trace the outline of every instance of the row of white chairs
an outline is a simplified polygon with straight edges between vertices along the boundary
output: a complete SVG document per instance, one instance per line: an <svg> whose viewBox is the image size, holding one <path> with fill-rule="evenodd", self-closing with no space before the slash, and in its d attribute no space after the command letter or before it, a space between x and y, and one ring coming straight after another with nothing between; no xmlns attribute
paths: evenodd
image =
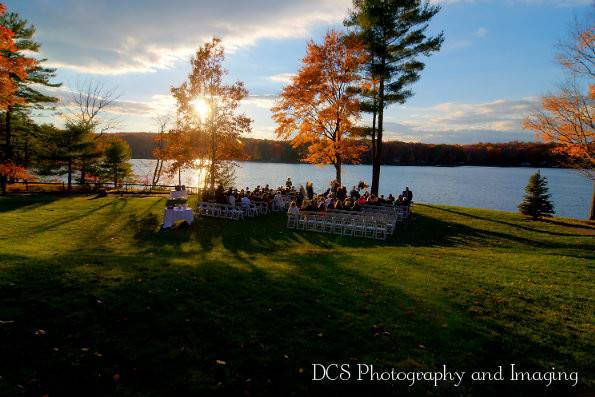
<svg viewBox="0 0 595 397"><path fill-rule="evenodd" d="M235 220L244 219L244 211L240 208L237 207L230 204L225 204L204 202L200 202L197 207L196 213L199 215L204 216L222 218Z"/></svg>
<svg viewBox="0 0 595 397"><path fill-rule="evenodd" d="M269 210L267 203L263 202L253 202L248 205L243 205L237 202L236 205L205 202L200 202L197 207L197 214L203 216L217 217L226 219L239 220L248 217L253 217L268 214Z"/></svg>
<svg viewBox="0 0 595 397"><path fill-rule="evenodd" d="M382 206L369 205L365 205L361 207L361 212L372 213L378 213L396 217L398 222L404 222L410 217L412 209L412 202L408 205Z"/></svg>
<svg viewBox="0 0 595 397"><path fill-rule="evenodd" d="M305 212L301 212L297 214L288 213L288 220L287 227L291 229L311 231L336 234L346 236L370 238L381 240L385 240L388 236L394 232L394 227L391 227L391 223L385 220L372 217L348 214Z"/></svg>
<svg viewBox="0 0 595 397"><path fill-rule="evenodd" d="M385 223L387 230L388 234L392 235L396 227L397 221L396 215L392 214L386 214L367 212L356 211L352 211L333 209L327 209L327 213L334 215L339 215L349 217L359 218L363 218L374 221L379 221Z"/></svg>

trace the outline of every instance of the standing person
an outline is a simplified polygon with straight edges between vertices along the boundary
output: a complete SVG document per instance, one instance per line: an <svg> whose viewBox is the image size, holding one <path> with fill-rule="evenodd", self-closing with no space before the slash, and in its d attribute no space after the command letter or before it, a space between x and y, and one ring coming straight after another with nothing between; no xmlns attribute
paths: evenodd
<svg viewBox="0 0 595 397"><path fill-rule="evenodd" d="M300 190L298 192L296 196L296 202L298 207L301 207L304 199L305 193L303 186L300 186Z"/></svg>
<svg viewBox="0 0 595 397"><path fill-rule="evenodd" d="M292 185L293 187L292 182L290 177L288 177L286 183L286 187L289 191L290 189L291 191Z"/></svg>
<svg viewBox="0 0 595 397"><path fill-rule="evenodd" d="M344 187L340 187L337 191L337 195L336 193L338 199L341 200L345 200L347 196L347 191L345 186L342 186Z"/></svg>
<svg viewBox="0 0 595 397"><path fill-rule="evenodd" d="M405 200L410 203L412 202L413 194L411 190L410 190L408 186L407 186L403 192L402 194Z"/></svg>
<svg viewBox="0 0 595 397"><path fill-rule="evenodd" d="M350 198L353 200L358 200L360 196L360 194L358 190L357 191L356 186L353 186L351 191L350 194Z"/></svg>
<svg viewBox="0 0 595 397"><path fill-rule="evenodd" d="M307 196L309 200L313 200L314 196L313 183L310 181L308 181L306 185Z"/></svg>

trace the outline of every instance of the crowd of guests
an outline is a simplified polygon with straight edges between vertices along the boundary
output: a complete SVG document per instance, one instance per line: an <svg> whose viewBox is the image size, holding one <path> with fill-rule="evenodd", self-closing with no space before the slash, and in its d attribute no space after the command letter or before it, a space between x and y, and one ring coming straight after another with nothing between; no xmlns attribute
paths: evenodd
<svg viewBox="0 0 595 397"><path fill-rule="evenodd" d="M366 205L395 206L406 206L413 202L413 192L407 186L401 194L396 197L391 194L387 196L383 195L377 196L368 192L368 187L364 182L360 182L357 186L353 186L348 193L346 186L341 186L334 180L328 189L323 193L315 195L312 186L311 182L308 182L305 189L302 186L292 200L288 211L291 213L296 213L300 211L310 211L323 212L329 209L335 209L349 211L359 211L361 207Z"/></svg>
<svg viewBox="0 0 595 397"><path fill-rule="evenodd" d="M283 187L271 188L267 184L263 187L259 186L252 190L247 187L241 190L228 188L227 190L220 184L211 197L203 197L203 200L232 205L239 203L244 207L253 202L266 202L271 209L274 201L286 197L290 198L289 212L310 211L325 211L329 209L337 209L351 211L359 211L363 205L409 206L413 199L413 193L407 186L401 194L396 197L391 194L377 196L368 192L368 187L363 181L349 190L335 181L332 182L327 190L319 194L315 194L312 182L308 181L305 187L301 185L296 189L290 177Z"/></svg>

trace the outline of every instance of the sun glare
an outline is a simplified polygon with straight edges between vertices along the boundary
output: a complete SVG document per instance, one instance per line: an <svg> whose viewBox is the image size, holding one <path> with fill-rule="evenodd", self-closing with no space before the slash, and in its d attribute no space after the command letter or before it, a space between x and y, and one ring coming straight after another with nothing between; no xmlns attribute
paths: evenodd
<svg viewBox="0 0 595 397"><path fill-rule="evenodd" d="M206 100L202 98L196 98L190 102L191 105L194 110L202 121L206 120L210 113L210 107Z"/></svg>

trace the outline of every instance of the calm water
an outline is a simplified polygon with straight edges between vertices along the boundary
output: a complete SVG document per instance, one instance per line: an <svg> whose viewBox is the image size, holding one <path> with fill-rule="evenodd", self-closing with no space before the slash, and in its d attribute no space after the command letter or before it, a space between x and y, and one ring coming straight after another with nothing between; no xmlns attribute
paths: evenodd
<svg viewBox="0 0 595 397"><path fill-rule="evenodd" d="M517 205L522 199L529 176L539 169L533 168L510 168L488 167L431 167L409 166L383 166L381 173L381 194L398 194L408 185L413 191L415 201L420 202L456 205L470 207L517 211ZM255 186L268 184L272 187L283 185L287 177L291 177L295 185L305 184L310 179L313 183L316 192L326 191L330 181L335 178L333 166L320 167L304 164L290 164L239 162L240 166L237 170L237 187ZM587 218L592 194L592 182L571 169L541 169L541 174L547 176L557 216L580 218ZM371 165L346 165L343 170L343 184L349 188L362 180L369 182L371 178ZM134 159L132 163L135 174L141 178L152 175L155 160L146 160ZM197 186L201 177L198 171L184 171L182 178L183 185ZM177 184L177 178L166 178L160 183Z"/></svg>

